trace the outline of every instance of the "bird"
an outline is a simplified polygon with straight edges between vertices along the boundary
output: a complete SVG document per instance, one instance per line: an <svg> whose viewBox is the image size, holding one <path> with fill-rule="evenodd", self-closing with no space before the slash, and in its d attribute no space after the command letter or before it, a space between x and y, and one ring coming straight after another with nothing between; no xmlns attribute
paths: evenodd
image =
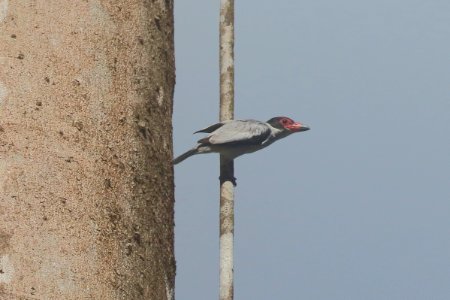
<svg viewBox="0 0 450 300"><path fill-rule="evenodd" d="M299 122L295 122L291 118L283 116L277 116L265 122L250 119L248 120L231 120L220 122L203 129L197 131L194 133L210 133L205 137L200 139L196 146L177 157L172 161L175 165L196 154L219 153L227 158L231 160L244 154L251 153L262 149L268 146L274 142L287 136L293 133L306 131L311 128Z"/></svg>

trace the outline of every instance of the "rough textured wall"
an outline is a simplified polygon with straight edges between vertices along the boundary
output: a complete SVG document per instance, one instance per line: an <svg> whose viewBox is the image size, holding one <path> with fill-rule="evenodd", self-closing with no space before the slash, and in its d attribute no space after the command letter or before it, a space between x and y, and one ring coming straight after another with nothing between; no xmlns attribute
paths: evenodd
<svg viewBox="0 0 450 300"><path fill-rule="evenodd" d="M0 0L0 299L170 299L173 295L175 268L173 249L173 205L172 130L171 121L174 80L173 17L173 0L139 0L39 0L17 1Z"/></svg>

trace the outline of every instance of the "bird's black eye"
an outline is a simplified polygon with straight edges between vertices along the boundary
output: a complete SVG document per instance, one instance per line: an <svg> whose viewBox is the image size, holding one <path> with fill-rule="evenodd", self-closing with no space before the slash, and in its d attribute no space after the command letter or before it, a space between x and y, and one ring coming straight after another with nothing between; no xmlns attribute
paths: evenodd
<svg viewBox="0 0 450 300"><path fill-rule="evenodd" d="M282 119L281 122L283 125L287 125L289 122L289 120L287 119Z"/></svg>

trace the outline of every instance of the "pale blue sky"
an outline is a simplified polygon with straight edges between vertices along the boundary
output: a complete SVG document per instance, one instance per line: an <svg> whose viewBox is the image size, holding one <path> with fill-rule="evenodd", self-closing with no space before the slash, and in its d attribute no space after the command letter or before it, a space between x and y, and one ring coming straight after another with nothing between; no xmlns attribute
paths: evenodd
<svg viewBox="0 0 450 300"><path fill-rule="evenodd" d="M450 0L351 0L277 1L260 0L256 1L236 1L236 118L268 119L278 115L286 115L309 125L310 131L290 136L259 152L237 158L235 165L238 184L236 192L235 265L235 299L381 300L446 300L450 299ZM218 299L218 155L195 156L176 166L176 250L177 266L176 299ZM177 77L174 112L174 146L176 156L194 145L199 136L191 133L218 121L218 23L219 1L193 0L175 2L175 33Z"/></svg>

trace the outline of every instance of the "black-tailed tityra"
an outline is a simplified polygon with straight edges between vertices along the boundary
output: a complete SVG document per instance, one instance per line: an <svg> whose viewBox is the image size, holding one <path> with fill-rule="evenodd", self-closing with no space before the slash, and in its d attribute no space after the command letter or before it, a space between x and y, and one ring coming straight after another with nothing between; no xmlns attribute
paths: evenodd
<svg viewBox="0 0 450 300"><path fill-rule="evenodd" d="M174 159L174 164L177 164L191 156L196 154L211 153L219 153L230 159L233 159L241 155L254 152L266 147L276 141L293 133L309 130L308 127L287 117L275 117L265 122L254 120L232 120L218 123L196 132L210 133L209 135L199 140L195 147Z"/></svg>

